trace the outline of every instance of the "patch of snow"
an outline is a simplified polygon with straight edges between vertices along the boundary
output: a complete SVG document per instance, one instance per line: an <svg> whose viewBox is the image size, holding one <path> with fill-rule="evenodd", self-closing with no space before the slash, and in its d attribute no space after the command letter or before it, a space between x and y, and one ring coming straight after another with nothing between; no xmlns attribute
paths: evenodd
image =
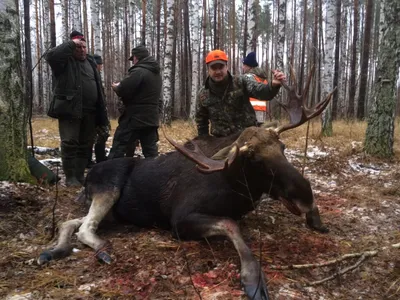
<svg viewBox="0 0 400 300"><path fill-rule="evenodd" d="M98 286L97 285L96 283L87 283L89 284L84 284L79 286L78 289L80 291L85 291L89 292L90 291L94 288Z"/></svg>
<svg viewBox="0 0 400 300"><path fill-rule="evenodd" d="M60 149L59 147L53 148L46 147L34 146L33 149L35 154L43 155L48 154L55 156L59 156L60 154ZM31 149L33 148L30 146L28 146L29 151Z"/></svg>
<svg viewBox="0 0 400 300"><path fill-rule="evenodd" d="M1 189L5 188L9 188L9 187L13 186L13 183L12 183L8 181L0 181L0 187Z"/></svg>
<svg viewBox="0 0 400 300"><path fill-rule="evenodd" d="M61 165L61 158L55 158L51 159L47 159L39 160L39 162L40 162L47 167L48 167L56 165Z"/></svg>
<svg viewBox="0 0 400 300"><path fill-rule="evenodd" d="M379 166L372 164L368 164L368 165L356 162L354 159L350 159L348 162L351 169L356 172L369 175L379 175L386 172L390 169L388 165L386 164Z"/></svg>
<svg viewBox="0 0 400 300"><path fill-rule="evenodd" d="M22 294L7 295L5 299L6 300L27 300L34 299L34 297L33 293L29 293L31 292Z"/></svg>

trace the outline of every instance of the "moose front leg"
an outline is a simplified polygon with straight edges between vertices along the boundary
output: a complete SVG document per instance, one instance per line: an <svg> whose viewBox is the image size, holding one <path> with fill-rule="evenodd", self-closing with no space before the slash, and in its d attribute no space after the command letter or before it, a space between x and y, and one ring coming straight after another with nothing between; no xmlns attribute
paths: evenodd
<svg viewBox="0 0 400 300"><path fill-rule="evenodd" d="M260 265L253 255L251 251L242 238L239 228L236 222L230 219L200 214L191 214L183 220L175 222L174 230L178 237L190 239L199 238L204 238L212 236L227 236L232 242L239 255L241 264L241 282L246 294L250 299L259 300L267 300L269 299L267 286L266 285L264 275Z"/></svg>
<svg viewBox="0 0 400 300"><path fill-rule="evenodd" d="M110 256L106 251L109 245L109 242L103 240L98 237L95 233L100 223L111 209L118 199L119 199L120 193L118 189L114 189L116 190L105 192L99 193L95 193L92 197L92 203L89 210L88 214L86 217L77 234L78 239L83 243L94 249L96 252L96 257L100 260L106 263L110 264L112 260Z"/></svg>
<svg viewBox="0 0 400 300"><path fill-rule="evenodd" d="M84 222L84 218L78 218L71 220L67 221L62 224L59 230L59 236L57 245L52 249L46 250L41 253L37 261L38 264L41 265L49 262L54 259L58 259L66 257L71 254L72 251L71 238L73 234L79 227Z"/></svg>

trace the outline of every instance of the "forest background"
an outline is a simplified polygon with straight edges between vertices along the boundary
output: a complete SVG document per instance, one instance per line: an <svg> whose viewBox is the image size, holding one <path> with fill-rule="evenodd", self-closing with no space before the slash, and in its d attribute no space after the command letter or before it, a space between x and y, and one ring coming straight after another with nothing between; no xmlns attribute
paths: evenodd
<svg viewBox="0 0 400 300"><path fill-rule="evenodd" d="M315 70L308 99L308 106L315 105L337 86L331 104L322 117L322 135L332 136L332 119L368 120L364 146L367 153L382 157L393 157L394 125L395 116L399 114L397 83L400 63L399 2L392 0L379 1L315 0L270 1L252 0L206 0L202 1L176 0L133 1L125 0L99 1L75 0L6 0L0 8L2 24L12 25L2 27L0 49L8 49L1 52L5 62L0 69L3 76L0 85L9 91L0 95L0 104L4 120L0 120L6 130L10 124L23 124L27 116L46 115L50 101L52 82L50 68L43 58L48 50L69 38L69 34L73 29L83 32L87 39L89 53L102 55L104 64L103 77L109 115L118 118L117 97L110 87L112 82L121 80L127 72L131 47L144 43L161 64L163 80L163 122L168 123L175 119L189 119L195 114L196 94L207 75L204 58L208 51L218 48L227 52L230 58L229 68L233 74L241 73L242 60L249 51L256 51L260 66L270 74L270 69L279 69L289 74L291 65L297 75L299 93L314 66ZM268 103L271 119L281 119L281 109L274 100ZM10 140L17 141L21 149L26 149L25 128L20 136L0 137L4 141ZM287 97L283 89L276 99L281 101Z"/></svg>

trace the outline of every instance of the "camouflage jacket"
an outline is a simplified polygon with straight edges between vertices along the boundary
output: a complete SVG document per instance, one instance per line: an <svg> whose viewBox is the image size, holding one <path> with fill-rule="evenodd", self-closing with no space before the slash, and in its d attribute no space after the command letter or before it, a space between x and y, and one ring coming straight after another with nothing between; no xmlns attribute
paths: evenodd
<svg viewBox="0 0 400 300"><path fill-rule="evenodd" d="M215 136L226 136L241 131L246 128L252 126L256 126L257 122L255 113L249 99L251 97L261 100L271 99L279 92L279 87L273 87L269 84L260 83L255 81L251 76L243 75L233 76L228 72L229 80L229 87L223 98L217 96L212 93L209 88L209 82L210 78L207 78L205 84L200 90L197 96L196 122L198 130L198 135L209 135L209 123L211 123L211 134Z"/></svg>
<svg viewBox="0 0 400 300"><path fill-rule="evenodd" d="M254 75L264 80L264 79L266 80L267 79L267 75L265 71L262 69L258 67L254 67L256 68L251 68L248 73L245 73L249 75L247 76L251 76Z"/></svg>

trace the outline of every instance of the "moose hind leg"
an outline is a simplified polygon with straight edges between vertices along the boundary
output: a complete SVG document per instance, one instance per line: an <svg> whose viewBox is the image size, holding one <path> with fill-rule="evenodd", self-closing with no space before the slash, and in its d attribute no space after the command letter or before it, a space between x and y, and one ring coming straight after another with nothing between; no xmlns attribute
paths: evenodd
<svg viewBox="0 0 400 300"><path fill-rule="evenodd" d="M72 247L70 241L72 235L79 227L83 222L85 218L78 218L76 219L70 220L63 223L60 227L59 232L59 236L57 245L52 249L46 250L41 253L37 261L39 265L45 264L54 259L58 259L66 257L72 253Z"/></svg>
<svg viewBox="0 0 400 300"><path fill-rule="evenodd" d="M315 205L310 211L306 213L306 223L310 228L315 230L321 233L328 233L329 231L329 229L325 226L323 224L320 216L318 207Z"/></svg>
<svg viewBox="0 0 400 300"><path fill-rule="evenodd" d="M267 286L266 285L264 275L260 265L253 255L251 251L244 241L236 222L230 219L211 216L200 214L191 214L184 219L176 223L175 229L178 237L187 238L192 237L190 238L217 236L227 236L232 242L239 255L241 264L241 282L246 294L250 299L259 300L267 300L269 299Z"/></svg>
<svg viewBox="0 0 400 300"><path fill-rule="evenodd" d="M120 194L119 189L114 189L116 190L106 192L98 193L92 196L92 203L89 210L88 214L86 217L77 234L79 241L87 245L96 251L96 257L100 260L108 264L112 263L110 255L106 251L106 247L109 243L99 238L95 233L100 223L104 218L119 198Z"/></svg>

